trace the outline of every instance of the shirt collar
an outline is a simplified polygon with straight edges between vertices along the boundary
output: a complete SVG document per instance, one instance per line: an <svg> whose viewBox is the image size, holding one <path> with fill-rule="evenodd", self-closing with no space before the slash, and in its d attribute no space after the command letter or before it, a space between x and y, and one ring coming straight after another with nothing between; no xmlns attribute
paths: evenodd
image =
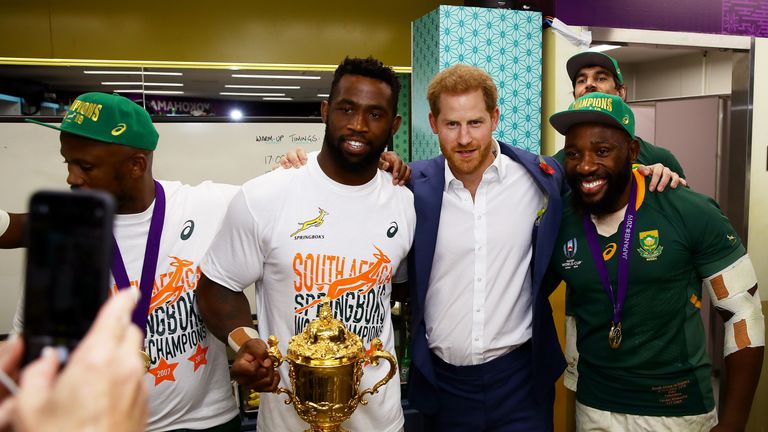
<svg viewBox="0 0 768 432"><path fill-rule="evenodd" d="M486 170L483 177L483 180L499 180L503 179L505 172L504 164L502 162L500 148L499 144L495 138L492 138L492 150L495 155L493 162ZM445 180L444 191L448 191L452 182L454 182L456 186L462 185L462 182L455 177L450 168L446 158L444 172Z"/></svg>

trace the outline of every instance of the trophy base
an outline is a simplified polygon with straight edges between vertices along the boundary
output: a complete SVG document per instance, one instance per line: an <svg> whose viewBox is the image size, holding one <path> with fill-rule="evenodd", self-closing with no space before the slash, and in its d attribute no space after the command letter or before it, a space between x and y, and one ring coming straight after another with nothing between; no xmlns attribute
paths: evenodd
<svg viewBox="0 0 768 432"><path fill-rule="evenodd" d="M344 428L343 428L339 425L334 425L330 426L313 426L309 429L308 429L303 432L350 432L350 431Z"/></svg>

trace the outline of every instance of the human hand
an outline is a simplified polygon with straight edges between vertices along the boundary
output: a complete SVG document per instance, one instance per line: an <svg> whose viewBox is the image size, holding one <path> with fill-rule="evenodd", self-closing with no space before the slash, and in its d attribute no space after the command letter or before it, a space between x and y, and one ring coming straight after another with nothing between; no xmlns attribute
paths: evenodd
<svg viewBox="0 0 768 432"><path fill-rule="evenodd" d="M644 176L651 176L651 180L649 184L649 191L653 192L657 190L660 192L664 190L667 185L673 189L675 189L679 184L687 187L688 185L685 179L681 178L678 174L661 164L658 163L650 166L640 165L637 168L638 172Z"/></svg>
<svg viewBox="0 0 768 432"><path fill-rule="evenodd" d="M13 381L18 375L18 371L22 356L23 350L23 342L17 335L13 334L7 341L0 344L0 368L11 382L3 384L0 388L0 427L0 431L8 431L12 430L12 417L15 406L15 400L12 392L16 392L16 387Z"/></svg>
<svg viewBox="0 0 768 432"><path fill-rule="evenodd" d="M304 149L298 146L295 150L289 150L284 156L279 159L279 166L285 169L294 168L299 168L307 163L307 155Z"/></svg>
<svg viewBox="0 0 768 432"><path fill-rule="evenodd" d="M238 351L230 369L231 374L235 379L239 383L247 389L251 389L260 392L272 392L276 390L280 380L280 376L268 355L266 343L262 340L257 338L252 338L242 345Z"/></svg>
<svg viewBox="0 0 768 432"><path fill-rule="evenodd" d="M51 432L100 431L123 432L138 432L144 430L148 413L147 389L143 379L144 371L143 362L139 355L143 339L142 331L131 323L131 315L136 302L136 290L122 290L110 299L102 308L87 335L73 352L65 368L58 375L59 361L57 352L47 347L40 358L30 364L22 371L20 386L15 402L14 425L17 431Z"/></svg>
<svg viewBox="0 0 768 432"><path fill-rule="evenodd" d="M387 151L382 153L379 161L378 168L391 173L393 177L393 184L402 186L410 180L411 174L411 167L406 163L393 151Z"/></svg>

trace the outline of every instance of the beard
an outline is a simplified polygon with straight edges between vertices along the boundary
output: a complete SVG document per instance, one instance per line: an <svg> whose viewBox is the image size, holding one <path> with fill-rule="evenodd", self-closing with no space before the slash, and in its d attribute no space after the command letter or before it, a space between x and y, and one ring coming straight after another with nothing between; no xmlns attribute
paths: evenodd
<svg viewBox="0 0 768 432"><path fill-rule="evenodd" d="M336 164L345 171L354 172L364 171L371 168L372 166L377 167L381 155L386 148L392 147L394 138L391 134L384 144L378 143L368 142L371 151L364 155L360 158L355 160L348 158L341 148L346 139L354 139L354 136L333 136L327 126L324 136L324 149L327 149L329 154Z"/></svg>
<svg viewBox="0 0 768 432"><path fill-rule="evenodd" d="M595 202L586 202L582 197L579 185L583 179L587 178L576 174L567 176L567 182L571 189L572 201L573 205L583 214L603 215L612 213L616 211L621 197L628 187L632 172L630 156L628 156L626 162L625 167L618 172L613 174L604 170L588 177L589 178L594 178L607 179L606 190L602 198Z"/></svg>

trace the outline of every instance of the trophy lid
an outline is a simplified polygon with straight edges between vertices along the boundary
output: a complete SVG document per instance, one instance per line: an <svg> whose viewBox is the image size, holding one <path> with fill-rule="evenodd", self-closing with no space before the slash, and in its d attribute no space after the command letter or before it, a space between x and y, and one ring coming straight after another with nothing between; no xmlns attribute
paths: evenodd
<svg viewBox="0 0 768 432"><path fill-rule="evenodd" d="M322 302L318 318L310 322L302 333L291 338L288 346L287 357L294 362L313 366L333 366L352 363L358 360L364 356L363 344L360 337L348 330L340 320L334 318L328 297L325 297Z"/></svg>

